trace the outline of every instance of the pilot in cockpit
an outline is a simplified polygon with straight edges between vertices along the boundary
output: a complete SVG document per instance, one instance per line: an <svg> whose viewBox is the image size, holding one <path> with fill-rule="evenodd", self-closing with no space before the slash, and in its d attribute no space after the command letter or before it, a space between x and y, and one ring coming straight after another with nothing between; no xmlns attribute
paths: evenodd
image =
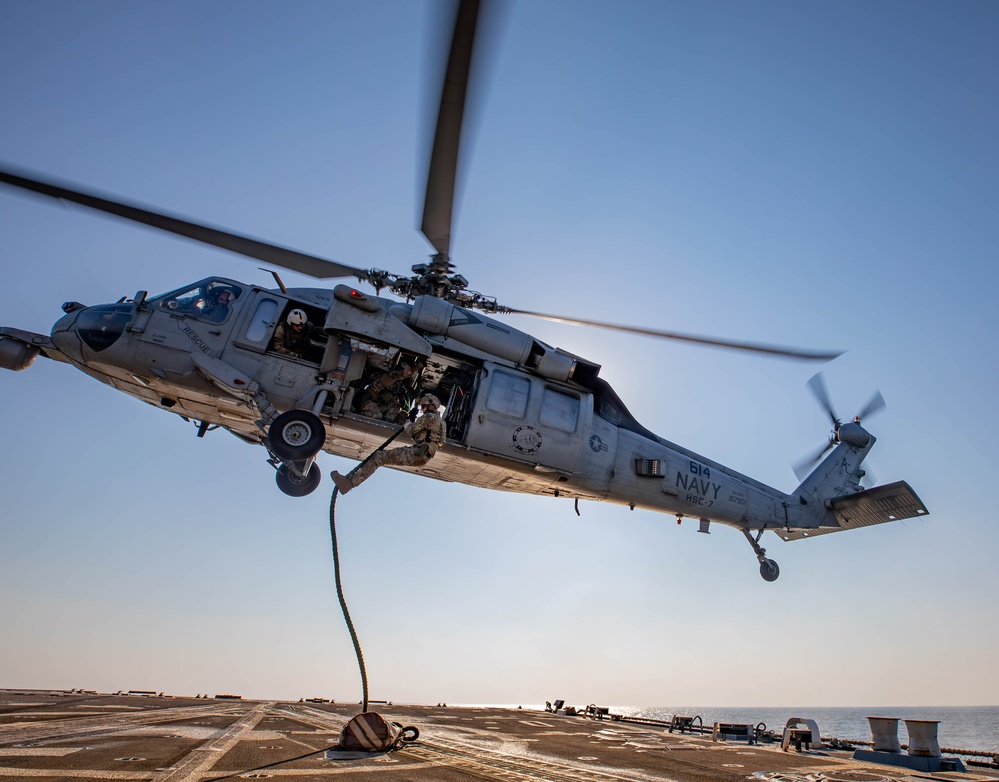
<svg viewBox="0 0 999 782"><path fill-rule="evenodd" d="M232 288L226 287L216 287L208 291L207 298L207 304L200 317L211 322L220 323L229 315L230 305L235 299L236 295Z"/></svg>

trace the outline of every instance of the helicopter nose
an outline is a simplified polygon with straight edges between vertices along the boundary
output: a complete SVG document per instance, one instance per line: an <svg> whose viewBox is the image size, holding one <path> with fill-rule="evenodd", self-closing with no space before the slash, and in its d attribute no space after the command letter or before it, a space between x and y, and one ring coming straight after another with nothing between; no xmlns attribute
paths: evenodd
<svg viewBox="0 0 999 782"><path fill-rule="evenodd" d="M135 308L132 304L120 303L83 307L73 302L63 307L68 313L53 326L52 341L66 355L86 361L88 355L102 352L113 346L124 333L127 326L134 317Z"/></svg>
<svg viewBox="0 0 999 782"><path fill-rule="evenodd" d="M54 324L51 330L52 343L64 354L73 359L83 361L81 342L75 330L76 323L81 309L71 310Z"/></svg>
<svg viewBox="0 0 999 782"><path fill-rule="evenodd" d="M56 322L51 329L53 337L56 333L64 332L70 330L77 320L79 313L82 308L70 311L58 320Z"/></svg>

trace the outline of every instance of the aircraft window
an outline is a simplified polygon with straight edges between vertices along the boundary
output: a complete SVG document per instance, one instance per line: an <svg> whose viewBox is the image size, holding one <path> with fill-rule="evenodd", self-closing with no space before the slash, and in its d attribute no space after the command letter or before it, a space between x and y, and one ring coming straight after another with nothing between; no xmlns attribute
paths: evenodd
<svg viewBox="0 0 999 782"><path fill-rule="evenodd" d="M275 322L279 305L276 300L268 298L261 298L258 303L255 311L246 331L246 340L254 342L262 342L266 340L269 327Z"/></svg>
<svg viewBox="0 0 999 782"><path fill-rule="evenodd" d="M530 383L528 379L497 371L493 375L489 390L486 406L491 410L507 415L522 418L526 413L530 387Z"/></svg>
<svg viewBox="0 0 999 782"><path fill-rule="evenodd" d="M129 304L118 304L91 307L84 310L77 319L77 331L83 341L94 350L99 352L111 346L123 333L126 327L133 317L135 311L133 306Z"/></svg>
<svg viewBox="0 0 999 782"><path fill-rule="evenodd" d="M224 280L211 279L200 282L189 288L166 295L159 300L159 307L166 311L184 315L189 315L213 322L220 323L228 317L231 305L241 294L243 289Z"/></svg>
<svg viewBox="0 0 999 782"><path fill-rule="evenodd" d="M544 425L570 433L575 431L579 414L580 401L577 396L565 393L546 387L543 394L539 422Z"/></svg>
<svg viewBox="0 0 999 782"><path fill-rule="evenodd" d="M192 288L169 295L160 302L160 308L180 314L196 314L205 306L204 291L200 284Z"/></svg>

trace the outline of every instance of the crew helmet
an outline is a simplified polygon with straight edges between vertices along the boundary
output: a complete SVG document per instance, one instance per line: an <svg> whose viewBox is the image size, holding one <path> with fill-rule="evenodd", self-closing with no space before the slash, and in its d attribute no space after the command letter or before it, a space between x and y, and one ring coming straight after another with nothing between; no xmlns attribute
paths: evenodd
<svg viewBox="0 0 999 782"><path fill-rule="evenodd" d="M208 299L211 304L220 304L223 294L227 295L230 301L235 300L235 292L231 287L225 286L218 286L211 289L208 294Z"/></svg>
<svg viewBox="0 0 999 782"><path fill-rule="evenodd" d="M292 309L287 316L286 321L289 326L300 325L305 325L308 319L306 314L302 309Z"/></svg>
<svg viewBox="0 0 999 782"><path fill-rule="evenodd" d="M418 401L418 406L421 408L427 405L432 405L435 410L439 408L441 404L438 398L432 394L423 394Z"/></svg>

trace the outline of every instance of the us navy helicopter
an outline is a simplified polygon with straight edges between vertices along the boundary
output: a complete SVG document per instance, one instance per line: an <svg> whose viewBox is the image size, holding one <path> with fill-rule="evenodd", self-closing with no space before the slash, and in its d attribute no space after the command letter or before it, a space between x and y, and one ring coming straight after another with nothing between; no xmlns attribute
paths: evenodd
<svg viewBox="0 0 999 782"><path fill-rule="evenodd" d="M884 406L879 394L850 422L842 423L833 410L820 377L810 384L833 423L829 443L805 463L802 484L786 494L659 436L640 424L600 374L600 364L550 345L494 317L512 313L805 360L827 360L836 353L801 350L625 326L514 309L474 291L450 260L452 214L463 116L480 8L478 0L463 0L457 14L433 138L421 229L436 253L408 275L355 267L298 252L13 168L0 170L0 183L134 221L319 279L342 278L372 285L374 295L348 283L329 288L287 288L275 272L277 288L212 276L153 297L141 290L130 299L92 306L70 301L48 336L10 327L0 328L0 366L15 371L27 369L38 356L69 364L109 386L198 424L198 437L218 427L265 450L279 489L289 496L305 496L320 486L319 451L362 460L399 429L396 422L365 413L361 402L378 376L409 366L408 399L432 392L444 403L447 444L424 468L405 468L425 476L497 490L609 502L695 519L704 533L713 522L740 529L754 550L764 580L775 581L780 570L759 543L766 529L789 541L928 513L905 481L864 490L862 463L876 442L861 421ZM313 327L308 342L298 355L280 351L274 334L297 309Z"/></svg>

